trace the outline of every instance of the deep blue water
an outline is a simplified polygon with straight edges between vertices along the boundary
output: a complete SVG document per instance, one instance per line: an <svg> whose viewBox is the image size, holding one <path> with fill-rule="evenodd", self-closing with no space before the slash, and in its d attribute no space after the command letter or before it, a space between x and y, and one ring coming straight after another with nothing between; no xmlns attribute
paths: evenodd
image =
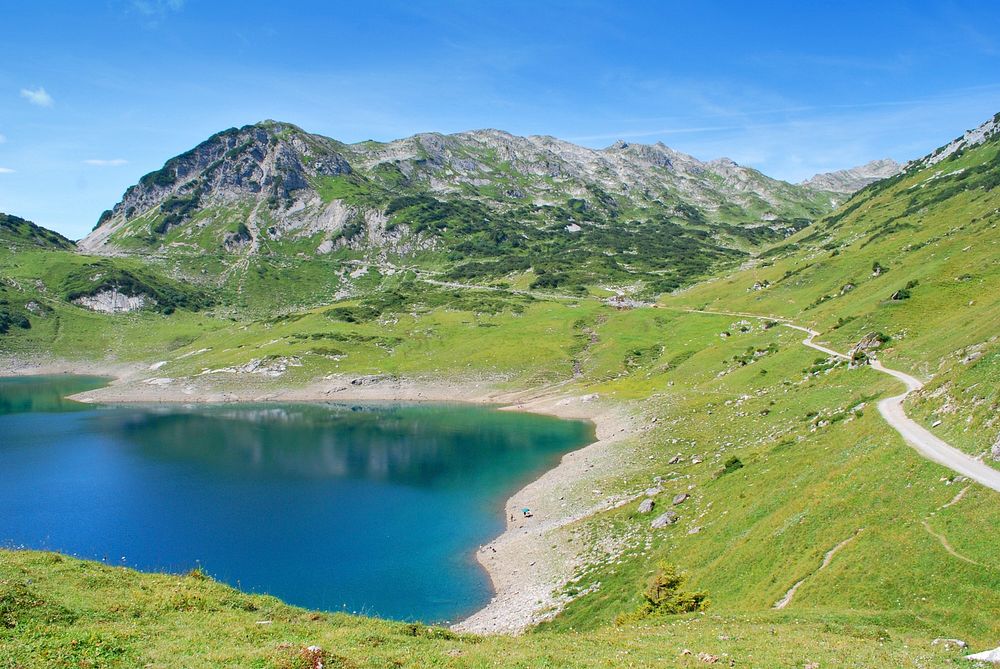
<svg viewBox="0 0 1000 669"><path fill-rule="evenodd" d="M462 405L319 404L87 406L61 399L64 395L100 385L101 379L65 376L0 379L0 545L54 550L146 570L182 572L199 565L213 576L248 591L270 593L299 606L436 622L455 620L485 604L491 594L488 578L474 561L474 551L503 530L502 504L516 489L556 463L560 455L593 440L592 428L584 423Z"/></svg>

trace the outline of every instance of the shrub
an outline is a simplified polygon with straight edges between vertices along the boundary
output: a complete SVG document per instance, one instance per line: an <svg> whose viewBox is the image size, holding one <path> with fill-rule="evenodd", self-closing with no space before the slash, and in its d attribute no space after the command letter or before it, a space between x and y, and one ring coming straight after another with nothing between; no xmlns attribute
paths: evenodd
<svg viewBox="0 0 1000 669"><path fill-rule="evenodd" d="M5 301L0 301L0 334L6 334L13 327L17 327L23 329L30 329L31 325L29 320L25 314L5 303Z"/></svg>
<svg viewBox="0 0 1000 669"><path fill-rule="evenodd" d="M653 615L674 615L702 611L708 607L707 593L701 592L690 592L682 589L686 577L674 566L661 561L656 572L647 584L642 594L643 601L635 611L620 616L615 620L619 624L637 621Z"/></svg>
<svg viewBox="0 0 1000 669"><path fill-rule="evenodd" d="M740 459L735 456L731 456L724 464L723 469L721 473L723 475L731 473L740 469L744 467L744 465Z"/></svg>
<svg viewBox="0 0 1000 669"><path fill-rule="evenodd" d="M359 305L355 306L334 307L325 312L326 316L331 319L351 323L356 323L369 321L377 318L380 314L379 310L366 306Z"/></svg>

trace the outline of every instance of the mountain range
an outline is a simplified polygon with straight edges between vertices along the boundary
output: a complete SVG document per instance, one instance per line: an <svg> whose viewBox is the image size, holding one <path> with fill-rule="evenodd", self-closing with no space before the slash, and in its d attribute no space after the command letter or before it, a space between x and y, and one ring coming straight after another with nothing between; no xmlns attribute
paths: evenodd
<svg viewBox="0 0 1000 669"><path fill-rule="evenodd" d="M146 176L128 190L78 245L88 253L107 255L133 254L172 259L179 272L199 281L211 276L238 277L238 291L256 280L246 271L276 258L327 257L341 261L364 259L418 268L449 280L504 281L513 273L531 272L533 287L584 291L586 286L630 284L647 297L688 284L722 266L734 266L751 253L800 230L842 202L852 190L893 169L891 161L815 178L805 185L789 184L723 158L705 162L665 146L617 142L604 149L591 149L546 136L521 137L493 129L447 135L426 133L395 141L347 144L280 122L266 121L220 132ZM344 276L324 289L345 291L351 278Z"/></svg>

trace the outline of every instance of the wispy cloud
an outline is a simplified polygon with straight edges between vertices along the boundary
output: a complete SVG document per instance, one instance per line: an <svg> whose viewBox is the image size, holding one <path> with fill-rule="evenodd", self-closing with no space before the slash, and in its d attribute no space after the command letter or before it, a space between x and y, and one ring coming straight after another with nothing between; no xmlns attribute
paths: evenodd
<svg viewBox="0 0 1000 669"><path fill-rule="evenodd" d="M122 166L128 163L128 161L124 159L118 158L116 159L88 159L83 161L83 163L91 166L106 167Z"/></svg>
<svg viewBox="0 0 1000 669"><path fill-rule="evenodd" d="M688 105L683 116L609 119L604 125L613 131L578 135L569 139L594 147L618 138L651 142L662 139L676 149L704 159L725 155L744 165L753 166L774 177L796 182L817 173L855 166L876 158L889 157L902 161L923 155L967 127L974 127L1000 105L1000 85L991 84L950 90L932 96L825 105L797 104L795 100L769 99L766 94L733 95L727 91L705 86L684 97L698 102ZM985 110L970 115L968 109ZM747 105L745 100L752 100L757 104Z"/></svg>
<svg viewBox="0 0 1000 669"><path fill-rule="evenodd" d="M16 172L13 169L4 167L0 167L0 174L8 174Z"/></svg>
<svg viewBox="0 0 1000 669"><path fill-rule="evenodd" d="M748 127L740 124L730 126L675 127L639 130L629 130L616 133L603 133L599 134L569 137L567 141L578 142L587 142L616 139L633 139L669 135L708 133L740 130L744 130ZM755 124L758 126L775 124Z"/></svg>
<svg viewBox="0 0 1000 669"><path fill-rule="evenodd" d="M131 11L143 18L149 27L155 27L171 13L179 11L184 7L185 0L130 0L129 5Z"/></svg>
<svg viewBox="0 0 1000 669"><path fill-rule="evenodd" d="M178 11L184 7L185 0L132 0L130 4L138 12L148 15L153 15L164 14L170 11Z"/></svg>
<svg viewBox="0 0 1000 669"><path fill-rule="evenodd" d="M36 88L24 88L20 90L20 95L30 103L37 106L44 107L51 107L54 101L50 94L41 86Z"/></svg>

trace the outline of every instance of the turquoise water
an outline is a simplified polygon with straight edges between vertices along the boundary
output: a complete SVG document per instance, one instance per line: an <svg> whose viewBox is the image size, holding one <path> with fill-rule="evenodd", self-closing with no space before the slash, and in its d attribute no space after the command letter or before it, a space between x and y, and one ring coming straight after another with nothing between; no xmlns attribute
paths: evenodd
<svg viewBox="0 0 1000 669"><path fill-rule="evenodd" d="M454 621L486 604L491 594L488 578L474 561L474 550L503 531L502 505L506 497L556 463L561 455L593 440L590 424L464 405L338 404L125 405L93 407L61 399L67 394L99 386L101 379L63 376L0 379L0 545L54 550L146 570L182 572L199 565L213 576L247 591L269 593L301 606L432 622Z"/></svg>

